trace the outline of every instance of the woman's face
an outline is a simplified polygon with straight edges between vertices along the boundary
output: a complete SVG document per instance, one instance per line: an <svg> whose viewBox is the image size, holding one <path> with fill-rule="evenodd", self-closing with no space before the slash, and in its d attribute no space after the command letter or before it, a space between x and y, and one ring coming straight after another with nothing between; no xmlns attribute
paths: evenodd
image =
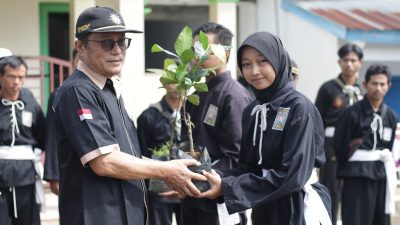
<svg viewBox="0 0 400 225"><path fill-rule="evenodd" d="M242 72L244 77L248 83L258 90L262 90L267 88L272 85L275 79L276 74L272 66L265 56L262 55L259 51L252 47L246 46L243 50L241 55L242 59Z"/></svg>

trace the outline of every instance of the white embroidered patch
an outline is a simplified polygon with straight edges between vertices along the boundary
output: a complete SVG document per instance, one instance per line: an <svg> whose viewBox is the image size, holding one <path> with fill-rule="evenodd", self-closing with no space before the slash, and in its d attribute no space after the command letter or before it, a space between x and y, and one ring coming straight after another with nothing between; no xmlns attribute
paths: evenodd
<svg viewBox="0 0 400 225"><path fill-rule="evenodd" d="M393 132L392 128L386 127L384 127L383 132L383 140L386 141L390 141L392 137Z"/></svg>
<svg viewBox="0 0 400 225"><path fill-rule="evenodd" d="M122 20L121 19L117 14L113 13L110 14L110 19L113 23L117 25L121 25L122 24Z"/></svg>
<svg viewBox="0 0 400 225"><path fill-rule="evenodd" d="M216 119L218 114L218 107L212 104L210 104L207 112L203 122L206 124L210 125L211 126L215 126Z"/></svg>
<svg viewBox="0 0 400 225"><path fill-rule="evenodd" d="M22 124L27 127L32 127L32 112L27 111L23 110L22 113Z"/></svg>
<svg viewBox="0 0 400 225"><path fill-rule="evenodd" d="M277 114L272 127L273 130L278 130L282 131L284 129L285 125L290 109L291 108L285 108L279 107L278 110Z"/></svg>

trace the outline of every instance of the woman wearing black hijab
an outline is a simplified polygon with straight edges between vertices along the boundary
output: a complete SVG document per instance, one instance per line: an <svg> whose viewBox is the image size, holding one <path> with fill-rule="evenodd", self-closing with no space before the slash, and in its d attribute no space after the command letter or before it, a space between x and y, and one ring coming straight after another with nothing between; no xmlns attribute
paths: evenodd
<svg viewBox="0 0 400 225"><path fill-rule="evenodd" d="M323 146L324 140L324 132L321 118L316 108L310 100L295 90L291 77L290 59L279 38L267 32L259 32L251 35L244 41L238 50L237 57L239 67L246 81L251 85L257 99L245 109L242 120L243 132L239 168L228 171L219 171L221 177L216 173L204 173L214 185L212 189L202 194L201 197L215 198L223 194L228 212L233 213L253 208L252 221L254 225L310 225L331 224L330 215L330 199L327 189L317 182L315 168L320 168L325 162Z"/></svg>

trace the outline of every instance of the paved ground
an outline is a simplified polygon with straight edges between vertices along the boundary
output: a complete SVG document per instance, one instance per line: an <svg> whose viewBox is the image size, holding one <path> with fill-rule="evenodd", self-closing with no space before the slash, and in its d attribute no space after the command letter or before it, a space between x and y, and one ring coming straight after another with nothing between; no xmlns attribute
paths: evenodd
<svg viewBox="0 0 400 225"><path fill-rule="evenodd" d="M47 209L45 213L41 213L42 225L59 225L58 218L59 218L58 211L58 207L57 196L51 193L49 189L47 187L46 191L46 195ZM400 225L400 187L399 185L396 194L396 214L392 219L392 225ZM248 218L250 218L250 216L251 210L247 210ZM251 221L249 221L248 225L251 225ZM175 221L174 220L174 225L176 225ZM337 225L341 225L339 222Z"/></svg>

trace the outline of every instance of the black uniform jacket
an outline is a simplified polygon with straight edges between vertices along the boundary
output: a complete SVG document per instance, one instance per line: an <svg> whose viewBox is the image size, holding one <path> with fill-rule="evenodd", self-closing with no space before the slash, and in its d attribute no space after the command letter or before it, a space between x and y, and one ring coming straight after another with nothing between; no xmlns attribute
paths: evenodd
<svg viewBox="0 0 400 225"><path fill-rule="evenodd" d="M230 213L241 211L256 206L258 211L266 216L270 213L274 213L274 209L279 209L280 213L287 211L289 216L294 206L298 204L302 207L295 211L300 212L303 205L302 201L304 194L301 189L306 183L315 167L319 168L324 164L325 160L323 147L324 141L323 127L321 118L313 103L301 94L293 89L293 84L290 82L276 93L268 106L267 119L267 130L263 132L262 151L262 164L258 166L259 158L259 130L257 126L257 143L253 147L253 134L255 122L255 115L251 116L251 112L255 105L262 104L256 100L244 110L242 123L243 129L243 135L239 161L239 168L223 175L222 184L225 202ZM324 199L321 195L324 202L329 202L329 197ZM302 213L296 215L302 217ZM288 114L282 113L288 111Z"/></svg>
<svg viewBox="0 0 400 225"><path fill-rule="evenodd" d="M141 158L141 153L137 139L136 130L125 109L121 98L117 99L114 87L111 80L108 78L102 89L85 74L77 69L72 76L64 82L57 92L54 103L56 127L58 142L58 155L60 171L60 188L59 201L60 225L108 225L113 224L136 225L144 224L144 200L145 187L141 180L133 180L129 181L99 176L87 165L90 160L102 154L106 154L112 151L121 151Z"/></svg>
<svg viewBox="0 0 400 225"><path fill-rule="evenodd" d="M44 137L45 127L44 125L45 121L43 113L40 106L34 98L30 90L22 89L18 100L21 100L25 105L23 110L15 109L19 131L21 133L15 133L15 146L20 145L32 145L33 147L37 147L43 150L44 148ZM32 160L0 160L0 188L24 186L35 182L36 173L34 168L34 164ZM5 106L0 101L0 146L10 146L12 142L11 109L11 106Z"/></svg>
<svg viewBox="0 0 400 225"><path fill-rule="evenodd" d="M374 135L370 126L373 119L374 111L367 97L365 98L351 107L345 110L336 127L335 135L333 141L336 154L339 162L338 177L364 177L376 180L382 180L386 179L386 175L384 165L381 161L357 161L347 162L356 149L372 150L374 142ZM383 136L377 135L377 142L376 149L381 150L386 148L392 150L397 123L397 116L389 107L382 103L378 112L377 113L382 117L383 127Z"/></svg>
<svg viewBox="0 0 400 225"><path fill-rule="evenodd" d="M164 97L158 104L158 106L153 105L148 108L138 117L137 124L137 129L138 137L142 153L145 157L151 158L152 154L150 149L158 148L170 140L172 130L171 123L175 121L172 115L173 111L169 106ZM160 196L156 193L149 192L149 201L156 201L166 203L178 203L178 200ZM178 139L180 139L174 131L174 143L178 143Z"/></svg>
<svg viewBox="0 0 400 225"><path fill-rule="evenodd" d="M335 127L336 123L340 116L343 112L346 107L349 106L349 97L343 93L343 89L338 83L336 79L343 81L340 75L336 78L325 82L320 88L316 100L315 105L318 109L320 113L325 127L331 126ZM359 88L358 84L355 85L355 87Z"/></svg>
<svg viewBox="0 0 400 225"><path fill-rule="evenodd" d="M191 116L192 121L195 125L193 132L193 139L195 144L201 146L206 147L213 163L213 168L217 170L222 170L236 168L239 156L240 144L242 133L241 121L243 109L254 99L243 86L231 78L231 73L228 71L214 77L207 82L209 92L196 93L200 96L200 106L188 104L187 110ZM216 205L214 200L188 198L183 201L190 201L192 206L201 210L216 213Z"/></svg>
<svg viewBox="0 0 400 225"><path fill-rule="evenodd" d="M55 95L54 91L50 96L48 102L48 108L46 116L46 130L45 134L46 146L46 151L44 169L44 174L43 179L47 181L59 181L59 172L57 152L57 141L56 132L55 113L52 109L53 104Z"/></svg>

